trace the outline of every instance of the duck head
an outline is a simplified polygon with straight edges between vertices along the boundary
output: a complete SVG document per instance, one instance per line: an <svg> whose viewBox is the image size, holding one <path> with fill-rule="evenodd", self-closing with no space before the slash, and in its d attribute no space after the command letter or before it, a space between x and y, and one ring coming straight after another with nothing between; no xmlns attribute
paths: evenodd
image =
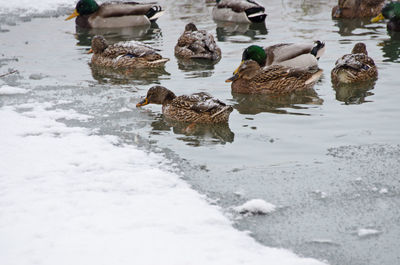
<svg viewBox="0 0 400 265"><path fill-rule="evenodd" d="M245 61L250 60L254 61L254 62L258 63L259 67L261 67L265 66L266 62L267 56L264 49L261 47L257 45L251 45L244 50L242 54L242 60L239 66L233 73L235 75L237 74L240 68L244 63ZM225 81L230 83L229 79Z"/></svg>
<svg viewBox="0 0 400 265"><path fill-rule="evenodd" d="M101 53L108 47L108 45L104 37L102 36L97 35L93 37L91 45L91 48L88 53L100 54Z"/></svg>
<svg viewBox="0 0 400 265"><path fill-rule="evenodd" d="M368 55L367 48L366 50L366 45L364 43L360 42L358 43L356 43L352 50L351 54L362 53Z"/></svg>
<svg viewBox="0 0 400 265"><path fill-rule="evenodd" d="M253 78L257 73L260 68L260 67L259 63L253 60L245 60L247 61L243 61L236 71L235 71L233 76L227 79L225 82L232 82L240 78L242 79L249 80Z"/></svg>
<svg viewBox="0 0 400 265"><path fill-rule="evenodd" d="M99 5L93 0L79 0L73 13L68 17L64 20L69 20L80 15L89 15L96 12L99 8Z"/></svg>
<svg viewBox="0 0 400 265"><path fill-rule="evenodd" d="M185 27L185 32L188 31L198 31L198 30L194 23L188 23Z"/></svg>
<svg viewBox="0 0 400 265"><path fill-rule="evenodd" d="M372 19L371 18L371 22L377 22L382 20L386 18L387 19L392 19L397 18L395 19L400 19L400 2L392 2L394 1L387 3L382 9L381 13L377 16Z"/></svg>
<svg viewBox="0 0 400 265"><path fill-rule="evenodd" d="M137 103L136 107L140 107L149 104L164 104L171 101L176 97L174 93L166 88L162 86L154 86L149 89L145 98L138 103Z"/></svg>

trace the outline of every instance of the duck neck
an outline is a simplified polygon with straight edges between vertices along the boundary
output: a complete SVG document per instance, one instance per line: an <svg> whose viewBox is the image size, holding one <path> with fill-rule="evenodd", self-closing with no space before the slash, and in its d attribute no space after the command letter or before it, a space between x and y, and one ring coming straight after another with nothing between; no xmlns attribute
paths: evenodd
<svg viewBox="0 0 400 265"><path fill-rule="evenodd" d="M176 96L172 91L168 91L165 95L163 99L161 104L163 105L163 106L171 103L173 99L174 100L176 97Z"/></svg>

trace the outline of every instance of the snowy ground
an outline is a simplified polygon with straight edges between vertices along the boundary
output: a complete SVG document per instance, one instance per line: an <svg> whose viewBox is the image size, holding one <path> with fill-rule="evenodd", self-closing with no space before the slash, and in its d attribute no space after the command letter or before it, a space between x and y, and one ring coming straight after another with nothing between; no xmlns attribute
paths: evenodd
<svg viewBox="0 0 400 265"><path fill-rule="evenodd" d="M100 137L83 128L67 127L55 119L91 119L74 111L48 110L51 104L33 103L0 108L0 157L0 257L3 264L172 264L308 264L322 264L316 260L300 258L287 250L268 248L257 243L246 233L235 230L217 207L209 205L203 197L189 187L177 174L168 172L168 167L160 156L146 153L131 146L121 146L115 137ZM12 90L7 86L7 95L12 94ZM23 91L15 88L16 94Z"/></svg>

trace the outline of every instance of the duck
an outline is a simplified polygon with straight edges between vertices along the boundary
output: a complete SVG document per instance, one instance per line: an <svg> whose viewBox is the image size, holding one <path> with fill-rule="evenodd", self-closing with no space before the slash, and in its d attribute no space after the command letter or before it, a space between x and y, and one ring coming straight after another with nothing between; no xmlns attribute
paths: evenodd
<svg viewBox="0 0 400 265"><path fill-rule="evenodd" d="M385 0L338 0L338 5L334 6L332 10L332 18L357 18L372 17L377 15L380 13L381 9L384 4Z"/></svg>
<svg viewBox="0 0 400 265"><path fill-rule="evenodd" d="M350 84L367 81L376 80L378 76L378 71L373 59L369 56L365 44L361 42L355 44L352 50L351 54L347 54L343 56L337 60L334 67L331 72L331 77L333 84L339 84L341 83Z"/></svg>
<svg viewBox="0 0 400 265"><path fill-rule="evenodd" d="M110 45L107 42L103 36L97 35L93 37L91 47L88 53L93 53L91 60L92 65L111 67L115 69L122 68L155 68L164 66L169 59L168 58L164 58L156 51L160 51L149 46L137 41L130 41L120 42Z"/></svg>
<svg viewBox="0 0 400 265"><path fill-rule="evenodd" d="M212 16L214 20L219 21L226 21L238 23L263 23L265 20L267 15L265 12L265 8L255 1L253 0L216 0L216 5L212 11Z"/></svg>
<svg viewBox="0 0 400 265"><path fill-rule="evenodd" d="M313 70L318 70L318 61L325 51L325 44L319 40L314 42L314 44L304 43L281 43L263 48L257 45L251 45L244 50L242 54L242 63L247 60L253 60L257 62L260 67L275 65L278 65L306 70L315 69Z"/></svg>
<svg viewBox="0 0 400 265"><path fill-rule="evenodd" d="M193 124L200 123L205 124L228 123L230 113L233 111L232 106L227 105L221 101L204 92L195 93L191 95L185 95L177 96L170 90L162 86L153 86L148 91L146 97L137 104L136 107L141 107L151 103L156 104L162 104L162 112L165 118L175 121L182 122L189 122Z"/></svg>
<svg viewBox="0 0 400 265"><path fill-rule="evenodd" d="M148 25L157 20L162 15L164 11L161 6L153 3L146 4L142 4L135 2L107 2L100 5L94 0L79 0L74 11L66 20L69 20L76 17L76 25L83 28L109 28L128 27Z"/></svg>
<svg viewBox="0 0 400 265"><path fill-rule="evenodd" d="M188 23L185 27L184 33L180 36L177 43L175 47L175 55L180 58L187 59L205 59L217 61L221 58L221 49L217 45L212 34L211 34L204 30L198 30L194 23Z"/></svg>
<svg viewBox="0 0 400 265"><path fill-rule="evenodd" d="M382 8L381 13L372 19L371 22L377 22L381 20L388 19L390 20L387 23L387 30L390 31L400 31L400 2L394 2L392 1L388 3Z"/></svg>
<svg viewBox="0 0 400 265"><path fill-rule="evenodd" d="M292 93L306 91L312 88L322 75L322 69L314 70L310 70L295 68L279 65L274 65L262 67L260 65L257 61L251 59L243 61L232 77L226 80L226 82L232 82L231 87L233 93L248 94L263 94L286 95Z"/></svg>

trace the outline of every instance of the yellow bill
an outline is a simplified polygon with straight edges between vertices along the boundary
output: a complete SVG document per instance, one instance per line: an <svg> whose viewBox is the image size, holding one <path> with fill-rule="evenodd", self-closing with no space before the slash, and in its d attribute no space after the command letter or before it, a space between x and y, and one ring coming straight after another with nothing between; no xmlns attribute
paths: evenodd
<svg viewBox="0 0 400 265"><path fill-rule="evenodd" d="M234 74L233 76L225 80L226 84L227 83L235 81L238 77L239 79L239 75L238 74Z"/></svg>
<svg viewBox="0 0 400 265"><path fill-rule="evenodd" d="M139 107L144 106L148 104L149 104L148 99L146 98L135 105L137 106L135 107Z"/></svg>
<svg viewBox="0 0 400 265"><path fill-rule="evenodd" d="M235 75L238 73L239 69L242 65L244 63L243 59L238 67L233 73Z"/></svg>
<svg viewBox="0 0 400 265"><path fill-rule="evenodd" d="M381 12L379 15L371 19L371 23L372 21L374 23L385 19L383 15L382 14Z"/></svg>
<svg viewBox="0 0 400 265"><path fill-rule="evenodd" d="M93 53L93 49L91 47L90 50L86 53L89 54Z"/></svg>
<svg viewBox="0 0 400 265"><path fill-rule="evenodd" d="M69 20L75 17L79 16L79 14L76 9L75 9L73 13L68 17L64 20Z"/></svg>

